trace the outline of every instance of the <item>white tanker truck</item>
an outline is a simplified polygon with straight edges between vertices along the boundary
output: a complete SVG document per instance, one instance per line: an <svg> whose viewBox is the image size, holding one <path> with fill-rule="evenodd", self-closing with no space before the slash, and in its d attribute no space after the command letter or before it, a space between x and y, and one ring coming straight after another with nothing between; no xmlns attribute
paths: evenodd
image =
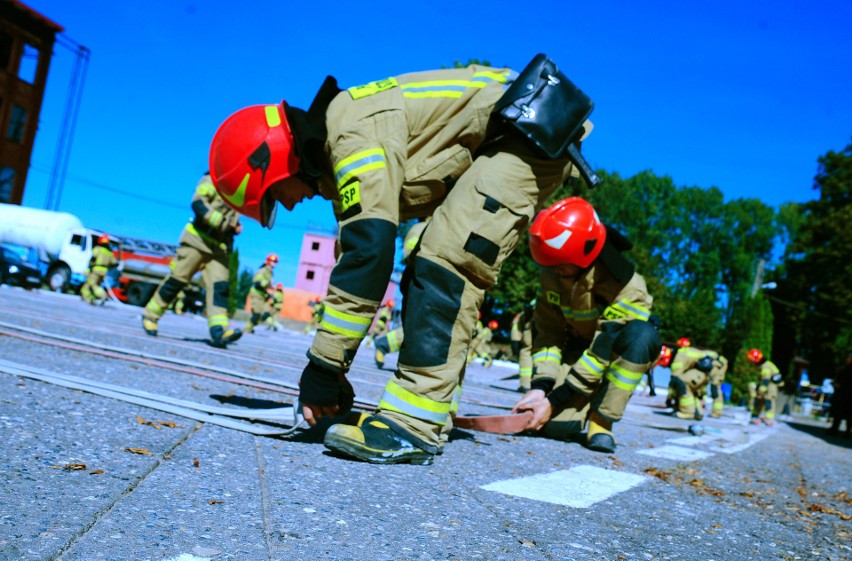
<svg viewBox="0 0 852 561"><path fill-rule="evenodd" d="M57 291L77 291L84 281L95 242L104 232L84 227L82 221L73 214L0 203L0 243L8 243L33 249L38 255L38 263L32 263L40 268L50 289ZM178 246L146 240L119 236L110 234L111 246L120 262L117 275L111 275L113 282L113 293L122 301L139 306L144 306L162 279L168 274L170 263ZM187 311L197 311L203 300L196 285L187 290Z"/></svg>

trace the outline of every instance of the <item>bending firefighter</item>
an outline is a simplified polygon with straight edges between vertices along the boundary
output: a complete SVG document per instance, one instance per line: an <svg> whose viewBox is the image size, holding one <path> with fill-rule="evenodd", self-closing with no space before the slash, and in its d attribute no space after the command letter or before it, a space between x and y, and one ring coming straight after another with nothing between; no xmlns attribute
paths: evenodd
<svg viewBox="0 0 852 561"><path fill-rule="evenodd" d="M245 333L252 333L255 327L265 322L270 316L267 306L267 300L273 295L273 274L275 265L279 262L277 254L271 253L266 256L265 263L258 270L253 277L252 284L249 295L250 297L251 315L249 320L244 329Z"/></svg>
<svg viewBox="0 0 852 561"><path fill-rule="evenodd" d="M683 346L676 353L671 364L671 377L668 402L674 409L675 415L679 418L701 420L703 416L703 400L710 377L709 376L714 367L714 363L719 357L718 353L711 352L690 346Z"/></svg>
<svg viewBox="0 0 852 561"><path fill-rule="evenodd" d="M648 321L653 300L643 278L620 253L632 246L619 233L604 227L590 203L570 196L538 214L530 229L530 246L532 257L542 268L534 316L532 389L515 405L513 412L533 411L534 415L527 428L541 431L548 437L568 440L580 434L588 418L587 446L593 450L612 453L617 446L612 431L613 424L621 419L628 402L645 373L658 358L662 344L654 326Z"/></svg>
<svg viewBox="0 0 852 561"><path fill-rule="evenodd" d="M387 384L376 412L357 426L334 424L325 435L325 445L337 453L371 462L431 464L441 445L441 435L451 423L450 409L465 366L466 353L485 290L494 284L502 264L546 198L570 176L586 172L589 182L598 183L578 151L581 138L590 130L591 101L542 54L519 76L509 69L480 66L406 74L343 90L329 76L307 112L283 103L248 107L230 116L217 131L210 150L215 186L235 208L271 228L277 201L289 210L304 199L319 195L332 201L339 224L340 255L331 275L324 313L300 381L300 400L306 420L313 425L318 418L339 416L351 407L353 390L345 377L380 305L393 270L396 233L400 220L432 217L420 240L419 251L405 271L402 323L405 335L395 373Z"/></svg>
<svg viewBox="0 0 852 561"><path fill-rule="evenodd" d="M241 330L230 328L227 313L229 290L229 253L232 249L234 238L242 229L238 214L226 205L213 187L210 176L206 173L197 184L191 206L195 217L184 227L176 254L170 265L171 272L160 284L143 310L143 327L146 333L153 336L158 335L158 321L197 272L201 269L206 291L206 311L210 336L213 345L222 349L242 336Z"/></svg>
<svg viewBox="0 0 852 561"><path fill-rule="evenodd" d="M783 386L783 378L777 366L766 358L761 350L755 348L748 351L746 359L757 367L759 377L757 382L756 395L751 415L751 424L758 424L762 422L769 427L775 424L776 402L780 387Z"/></svg>
<svg viewBox="0 0 852 561"><path fill-rule="evenodd" d="M118 261L110 247L110 240L108 234L102 234L97 238L95 246L92 251L86 280L80 291L80 294L83 301L93 305L102 304L107 300L107 294L102 285L107 274L110 269L118 266Z"/></svg>
<svg viewBox="0 0 852 561"><path fill-rule="evenodd" d="M722 390L722 384L725 379L728 366L728 360L720 354L716 352L716 356L713 362L713 367L709 374L709 380L710 392L712 399L712 404L711 417L716 418L721 418L724 407L724 396Z"/></svg>

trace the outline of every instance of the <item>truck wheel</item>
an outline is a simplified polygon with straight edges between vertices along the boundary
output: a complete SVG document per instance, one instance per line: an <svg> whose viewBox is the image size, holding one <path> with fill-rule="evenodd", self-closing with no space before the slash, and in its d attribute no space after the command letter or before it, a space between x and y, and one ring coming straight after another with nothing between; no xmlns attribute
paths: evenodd
<svg viewBox="0 0 852 561"><path fill-rule="evenodd" d="M128 287L126 292L127 296L127 302L132 305L143 307L145 306L153 295L157 287L157 286L150 283L134 282Z"/></svg>
<svg viewBox="0 0 852 561"><path fill-rule="evenodd" d="M71 271L66 265L59 265L48 273L48 284L50 289L54 291L61 292L67 288L69 284L71 276Z"/></svg>

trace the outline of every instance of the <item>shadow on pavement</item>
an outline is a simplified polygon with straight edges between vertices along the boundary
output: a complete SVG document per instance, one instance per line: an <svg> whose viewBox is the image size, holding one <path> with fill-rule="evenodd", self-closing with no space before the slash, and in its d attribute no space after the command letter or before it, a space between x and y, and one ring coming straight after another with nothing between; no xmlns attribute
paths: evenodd
<svg viewBox="0 0 852 561"><path fill-rule="evenodd" d="M790 427L797 430L821 439L828 443L849 449L852 448L852 437L845 436L841 433L837 435L829 435L827 432L827 427L808 424L804 423L790 422L785 423Z"/></svg>

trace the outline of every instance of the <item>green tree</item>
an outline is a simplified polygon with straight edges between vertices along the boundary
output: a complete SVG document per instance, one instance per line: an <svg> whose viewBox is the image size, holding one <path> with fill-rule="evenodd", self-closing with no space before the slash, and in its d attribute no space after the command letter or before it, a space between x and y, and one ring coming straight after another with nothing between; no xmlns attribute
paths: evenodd
<svg viewBox="0 0 852 561"><path fill-rule="evenodd" d="M776 305L785 309L780 313L789 321L797 324L786 333L785 345L797 349L799 354L811 362L810 370L815 381L831 376L836 366L849 352L852 338L852 229L849 225L852 221L852 143L839 152L831 151L818 159L818 168L813 187L819 191L819 199L798 205L801 212L801 222L794 224L792 241L785 256L784 275L780 283Z"/></svg>

